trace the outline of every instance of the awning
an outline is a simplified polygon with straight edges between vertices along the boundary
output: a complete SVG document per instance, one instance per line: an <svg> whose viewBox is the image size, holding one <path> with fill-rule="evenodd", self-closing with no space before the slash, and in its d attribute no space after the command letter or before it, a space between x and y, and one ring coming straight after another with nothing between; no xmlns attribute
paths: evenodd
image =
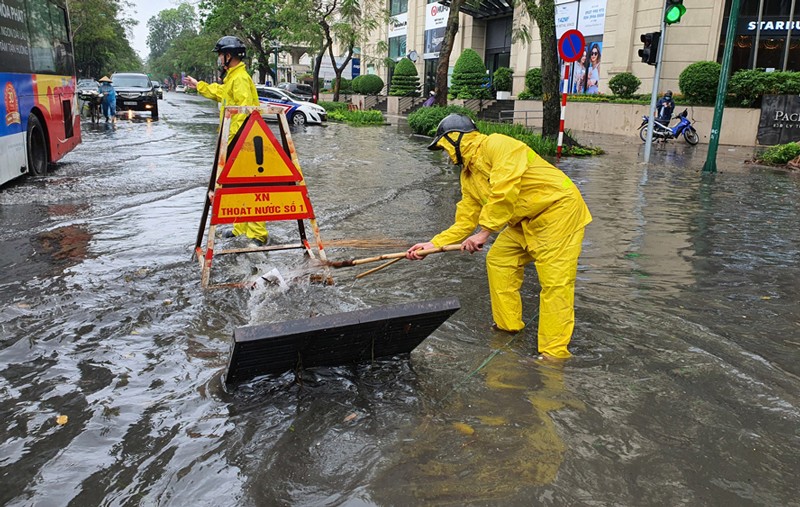
<svg viewBox="0 0 800 507"><path fill-rule="evenodd" d="M501 17L513 14L514 7L509 0L466 0L460 9L460 11L476 19L485 19ZM444 5L450 6L450 0L445 0L438 2Z"/></svg>

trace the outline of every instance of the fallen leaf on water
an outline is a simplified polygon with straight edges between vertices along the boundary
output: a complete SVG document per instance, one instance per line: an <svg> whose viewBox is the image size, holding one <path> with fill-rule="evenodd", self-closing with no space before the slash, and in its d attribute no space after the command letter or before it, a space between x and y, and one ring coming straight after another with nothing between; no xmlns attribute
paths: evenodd
<svg viewBox="0 0 800 507"><path fill-rule="evenodd" d="M66 415L59 415L56 419L56 423L63 426L63 425L67 424L68 420L68 416Z"/></svg>
<svg viewBox="0 0 800 507"><path fill-rule="evenodd" d="M469 425L464 423L457 422L453 422L453 427L459 432L465 435L470 435L474 434L475 430Z"/></svg>
<svg viewBox="0 0 800 507"><path fill-rule="evenodd" d="M349 422L357 418L358 416L358 414L354 412L350 414L344 418L343 422Z"/></svg>
<svg viewBox="0 0 800 507"><path fill-rule="evenodd" d="M772 298L769 296L763 296L762 295L761 300L769 300Z"/></svg>
<svg viewBox="0 0 800 507"><path fill-rule="evenodd" d="M163 301L163 305L167 306L172 304L172 300L170 299L166 299Z"/></svg>
<svg viewBox="0 0 800 507"><path fill-rule="evenodd" d="M31 305L27 303L17 303L17 305L16 306L21 309L30 309L31 307Z"/></svg>

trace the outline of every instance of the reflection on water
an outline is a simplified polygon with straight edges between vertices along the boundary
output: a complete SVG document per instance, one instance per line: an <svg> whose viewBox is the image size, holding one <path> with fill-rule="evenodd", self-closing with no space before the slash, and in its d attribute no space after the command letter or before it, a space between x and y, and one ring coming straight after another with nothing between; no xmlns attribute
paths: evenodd
<svg viewBox="0 0 800 507"><path fill-rule="evenodd" d="M277 269L290 287L260 282L251 290L200 291L198 264L190 261L208 178L218 115L213 103L167 93L158 122L120 120L110 128L95 125L83 131L85 142L46 178L31 178L0 190L0 412L0 503L10 505L182 504L245 505L709 505L789 505L795 503L800 447L797 443L800 329L800 192L797 176L742 165L736 153L724 151L715 178L702 178L703 149L674 144L655 150L651 166L639 165L638 140L593 138L609 155L590 159L564 159L560 165L580 187L595 218L586 233L576 292L575 357L562 366L534 361L535 324L513 338L492 332L483 256L449 252L417 263L401 262L357 281L358 267L334 270L335 286L310 283L321 267L294 251L227 256L214 267L225 279L246 280ZM458 172L401 126L359 129L334 124L292 131L329 258L342 259L400 251L450 225L459 193ZM221 384L231 335L235 327L456 295L463 308L407 357L257 379L229 393ZM522 288L526 319L534 319L539 289L532 274ZM275 243L296 241L296 223L273 223L269 228Z"/></svg>

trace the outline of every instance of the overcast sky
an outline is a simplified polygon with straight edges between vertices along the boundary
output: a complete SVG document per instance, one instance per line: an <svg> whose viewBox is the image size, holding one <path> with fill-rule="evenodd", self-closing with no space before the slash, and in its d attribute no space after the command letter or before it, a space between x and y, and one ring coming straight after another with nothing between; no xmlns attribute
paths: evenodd
<svg viewBox="0 0 800 507"><path fill-rule="evenodd" d="M144 61L149 53L147 45L147 37L148 33L147 26L147 21L152 17L162 10L177 7L180 2L173 0L137 0L133 2L133 6L128 12L132 18L137 20L138 24L133 28L133 39L130 44Z"/></svg>

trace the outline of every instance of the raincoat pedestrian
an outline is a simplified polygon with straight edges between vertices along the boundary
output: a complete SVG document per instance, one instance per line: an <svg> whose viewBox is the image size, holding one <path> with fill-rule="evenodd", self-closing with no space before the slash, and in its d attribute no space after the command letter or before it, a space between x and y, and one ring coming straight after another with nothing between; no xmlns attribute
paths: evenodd
<svg viewBox="0 0 800 507"><path fill-rule="evenodd" d="M547 162L522 142L501 134L484 135L480 133L472 120L464 115L451 114L440 122L435 138L428 148L434 150L445 150L454 164L462 165L461 180L462 198L457 205L454 224L427 242L414 245L407 252L407 259L421 259L416 250L443 246L461 242L462 249L473 253L480 250L492 234L499 233L487 255L486 262L494 325L498 329L513 333L524 329L520 291L526 265L534 261L541 287L539 307L538 351L545 359L571 357L568 347L574 329L574 287L585 226L593 219L577 187L564 173ZM481 231L473 234L478 225Z"/></svg>
<svg viewBox="0 0 800 507"><path fill-rule="evenodd" d="M667 126L672 119L672 115L675 107L675 103L672 97L673 94L671 90L667 90L663 97L658 102L656 108L658 115L658 121Z"/></svg>
<svg viewBox="0 0 800 507"><path fill-rule="evenodd" d="M224 36L217 42L213 51L218 53L218 63L223 74L223 84L200 82L188 75L185 79L186 85L197 90L200 95L214 100L220 103L220 126L224 118L224 107L229 106L259 106L260 104L255 85L247 70L243 60L246 56L246 49L243 42L239 38L232 36ZM246 223L236 223L233 228L232 235L237 236L243 234L261 244L265 244L269 238L264 222L248 222ZM228 144L232 140L247 118L247 114L238 114L231 117Z"/></svg>
<svg viewBox="0 0 800 507"><path fill-rule="evenodd" d="M98 91L102 97L101 108L106 121L107 123L111 117L115 122L116 116L116 92L112 84L112 80L107 76L104 76L97 81L99 82Z"/></svg>

